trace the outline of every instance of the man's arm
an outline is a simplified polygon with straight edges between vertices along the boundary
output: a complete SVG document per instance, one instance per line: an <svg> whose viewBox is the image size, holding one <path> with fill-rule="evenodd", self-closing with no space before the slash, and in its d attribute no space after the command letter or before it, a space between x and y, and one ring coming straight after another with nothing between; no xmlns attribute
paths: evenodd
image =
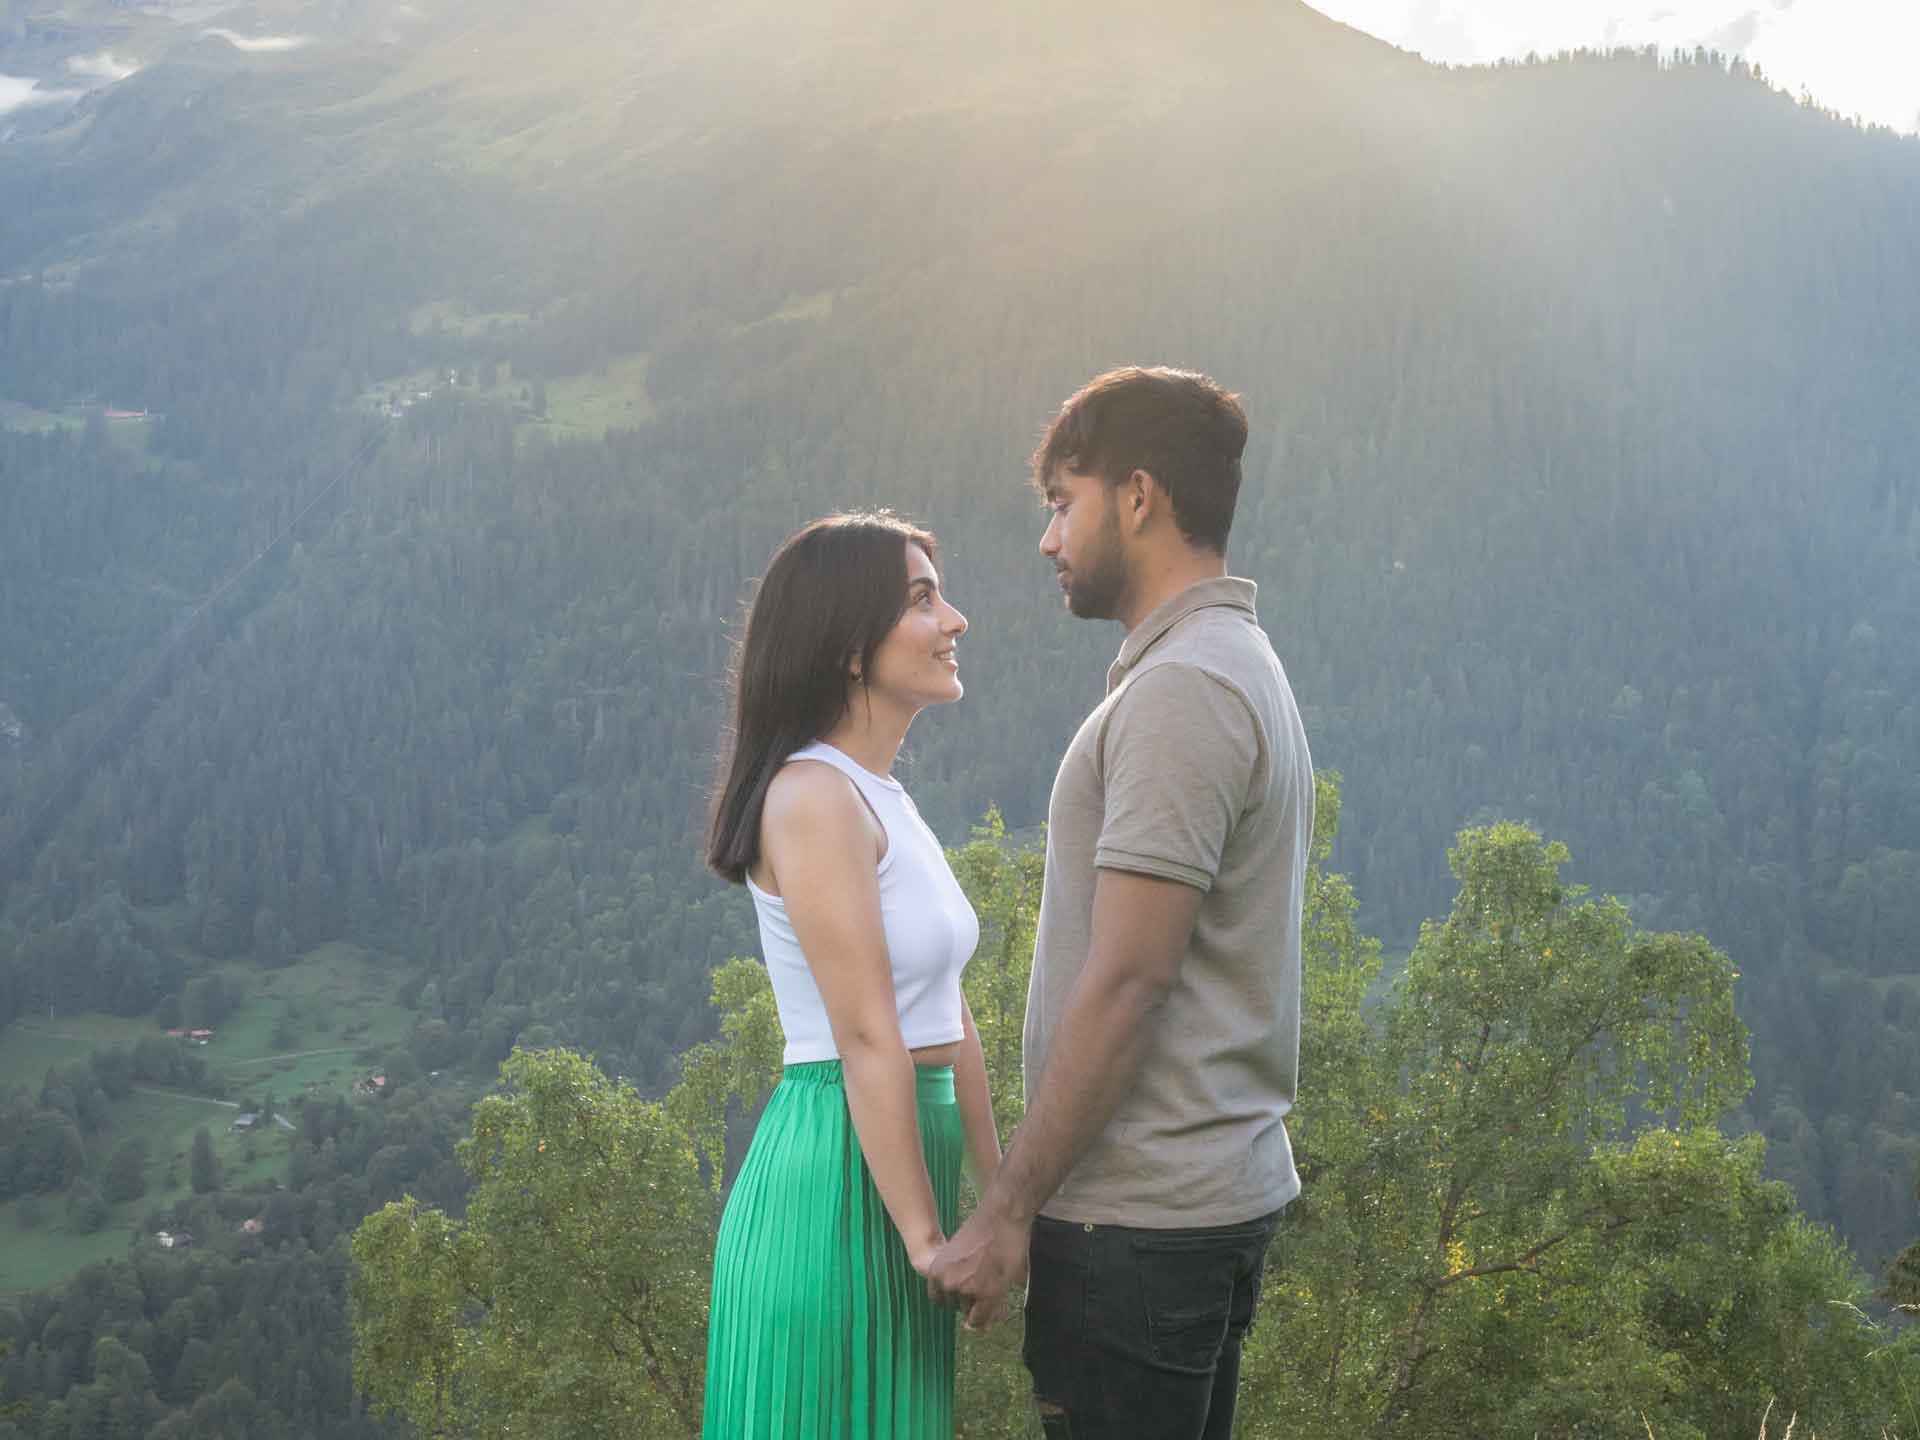
<svg viewBox="0 0 1920 1440"><path fill-rule="evenodd" d="M1155 1014L1174 983L1187 950L1203 892L1182 882L1104 868L1097 874L1089 955L1049 1047L1048 1058L1023 1121L977 1211L941 1250L929 1272L929 1289L935 1300L966 1305L969 1329L991 1324L1006 1291L1024 1266L1029 1225L1130 1091L1153 1034Z"/></svg>
<svg viewBox="0 0 1920 1440"><path fill-rule="evenodd" d="M1213 882L1261 758L1258 728L1247 700L1225 682L1193 665L1170 661L1136 676L1106 718L1101 744L1104 794L1087 956L1048 1044L1044 1072L1032 1078L1029 1110L978 1210L938 1254L928 1273L932 1296L967 1305L970 1327L988 1323L1023 1260L1031 1221L1105 1127L1133 1085L1152 1040L1158 1010L1179 975L1203 897Z"/></svg>

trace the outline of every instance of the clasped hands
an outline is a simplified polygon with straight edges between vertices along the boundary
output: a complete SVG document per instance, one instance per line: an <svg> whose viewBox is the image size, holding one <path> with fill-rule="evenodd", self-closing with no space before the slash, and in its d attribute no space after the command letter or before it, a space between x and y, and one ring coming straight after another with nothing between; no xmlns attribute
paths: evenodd
<svg viewBox="0 0 1920 1440"><path fill-rule="evenodd" d="M1030 1224L995 1218L984 1207L971 1215L935 1254L925 1271L929 1295L934 1303L962 1311L963 1326L971 1332L983 1332L1005 1316L1009 1291L1026 1283Z"/></svg>

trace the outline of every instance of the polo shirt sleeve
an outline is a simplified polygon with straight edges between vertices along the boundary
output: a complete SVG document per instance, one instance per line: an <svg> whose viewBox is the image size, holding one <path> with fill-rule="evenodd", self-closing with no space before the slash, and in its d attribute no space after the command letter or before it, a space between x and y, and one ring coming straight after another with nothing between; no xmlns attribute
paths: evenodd
<svg viewBox="0 0 1920 1440"><path fill-rule="evenodd" d="M1208 893L1218 873L1225 846L1244 809L1260 759L1259 734L1249 705L1235 689L1206 671L1187 663L1165 662L1134 677L1109 713L1100 749L1105 812L1095 854L1095 866L1176 880Z"/></svg>

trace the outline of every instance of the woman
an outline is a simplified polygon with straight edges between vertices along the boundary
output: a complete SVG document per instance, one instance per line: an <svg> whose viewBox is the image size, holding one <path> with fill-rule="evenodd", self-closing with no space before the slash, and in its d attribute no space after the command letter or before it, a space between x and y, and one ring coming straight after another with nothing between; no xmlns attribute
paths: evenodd
<svg viewBox="0 0 1920 1440"><path fill-rule="evenodd" d="M982 1188L1000 1161L980 1042L959 981L978 939L978 922L933 836L889 771L911 722L923 707L960 699L956 643L968 622L941 594L932 536L887 513L830 516L806 526L777 551L752 603L735 670L732 737L714 807L707 860L720 875L749 887L785 1038L784 1075L767 1106L726 1206L716 1249L703 1435L715 1440L949 1440L952 1434L954 1313L929 1302L923 1275L955 1223L961 1158Z"/></svg>

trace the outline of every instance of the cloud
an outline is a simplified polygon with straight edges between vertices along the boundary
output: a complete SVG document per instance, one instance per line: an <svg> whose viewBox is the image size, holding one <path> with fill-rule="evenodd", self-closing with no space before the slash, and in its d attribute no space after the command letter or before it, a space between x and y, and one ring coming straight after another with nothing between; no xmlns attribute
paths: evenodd
<svg viewBox="0 0 1920 1440"><path fill-rule="evenodd" d="M1743 55L1751 46L1760 30L1762 18L1758 11L1750 11L1707 37L1703 43L1710 49L1724 54Z"/></svg>
<svg viewBox="0 0 1920 1440"><path fill-rule="evenodd" d="M65 64L70 73L84 77L116 82L132 75L141 67L137 65L116 60L110 52L103 51L94 55L69 57Z"/></svg>
<svg viewBox="0 0 1920 1440"><path fill-rule="evenodd" d="M247 53L270 53L296 50L313 43L312 37L294 34L276 36L246 37L223 27L213 27L202 31L205 35L225 40L237 49Z"/></svg>
<svg viewBox="0 0 1920 1440"><path fill-rule="evenodd" d="M54 104L70 104L82 96L85 91L64 89L42 90L37 79L0 74L0 117L26 107Z"/></svg>

